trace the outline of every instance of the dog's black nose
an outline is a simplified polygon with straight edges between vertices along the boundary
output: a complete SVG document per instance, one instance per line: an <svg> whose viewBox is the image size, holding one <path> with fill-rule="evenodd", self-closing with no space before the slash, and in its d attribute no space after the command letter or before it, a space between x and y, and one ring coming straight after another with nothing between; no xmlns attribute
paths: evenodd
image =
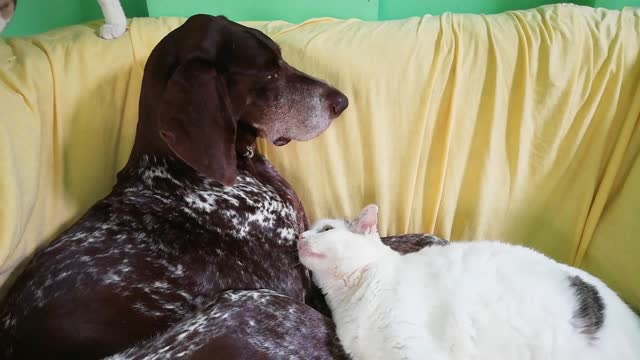
<svg viewBox="0 0 640 360"><path fill-rule="evenodd" d="M340 115L348 106L349 102L346 96L340 92L336 90L332 90L327 96L327 97L332 115L336 117Z"/></svg>

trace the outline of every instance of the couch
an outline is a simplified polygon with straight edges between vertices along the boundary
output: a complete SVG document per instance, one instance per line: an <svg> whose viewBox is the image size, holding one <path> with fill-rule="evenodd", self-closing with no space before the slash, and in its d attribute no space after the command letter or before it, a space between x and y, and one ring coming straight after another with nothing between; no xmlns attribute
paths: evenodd
<svg viewBox="0 0 640 360"><path fill-rule="evenodd" d="M380 205L380 230L383 235L426 231L451 240L497 239L532 247L559 261L586 269L604 280L637 310L640 304L640 9L607 10L571 5L552 5L488 16L447 14L378 22L319 18L296 24L279 21L245 23L265 32L281 45L284 57L293 65L330 82L350 96L350 108L319 139L278 148L263 143L259 146L300 195L311 220L321 217L353 215L367 202ZM30 255L77 219L93 202L109 193L116 174L128 158L134 136L143 66L152 48L168 32L181 24L185 18L131 18L129 31L120 39L106 42L95 35L100 22L77 25L26 38L0 39L0 281L8 285Z"/></svg>

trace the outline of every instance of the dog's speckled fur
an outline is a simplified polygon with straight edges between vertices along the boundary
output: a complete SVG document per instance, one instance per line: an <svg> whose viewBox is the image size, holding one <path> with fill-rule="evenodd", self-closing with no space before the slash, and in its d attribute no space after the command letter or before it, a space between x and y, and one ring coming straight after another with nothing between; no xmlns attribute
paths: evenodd
<svg viewBox="0 0 640 360"><path fill-rule="evenodd" d="M91 325L114 329L112 339L126 347L141 335L150 336L207 304L220 290L268 288L302 302L305 295L304 285L309 282L305 273L297 263L294 241L306 224L302 207L286 183L259 154L250 161L252 167L240 173L234 186L225 188L179 164L145 157L133 173L123 175L111 195L99 202L72 228L36 255L7 300L0 317L0 329L3 335L13 334L15 339L22 338L21 333L30 331L30 323L47 323L61 317L59 311L68 312L66 323L93 321ZM35 336L24 340L32 344L27 350L36 351L49 340ZM118 326L118 319L132 319L132 326ZM60 324L59 333L76 332ZM66 308L66 303L78 305Z"/></svg>
<svg viewBox="0 0 640 360"><path fill-rule="evenodd" d="M109 358L109 360L140 360L144 359L169 360L181 358L193 358L205 353L216 354L221 359L236 359L239 353L250 352L252 359L298 359L302 360L347 359L335 335L333 322L307 306L288 297L266 290L230 291L224 293L212 304L199 311L194 315L178 323L161 335L122 353ZM223 347L218 344L219 338L236 338L247 339L246 343L236 344L235 340ZM226 355L233 350L234 357ZM323 349L330 349L329 353ZM305 326L299 326L304 322Z"/></svg>

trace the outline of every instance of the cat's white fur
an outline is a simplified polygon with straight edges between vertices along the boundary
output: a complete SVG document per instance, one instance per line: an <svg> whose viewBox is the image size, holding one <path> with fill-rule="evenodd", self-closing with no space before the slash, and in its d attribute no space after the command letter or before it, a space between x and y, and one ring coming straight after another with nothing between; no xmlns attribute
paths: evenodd
<svg viewBox="0 0 640 360"><path fill-rule="evenodd" d="M302 235L298 245L301 262L312 271L314 281L323 289L335 320L340 341L354 360L397 359L462 360L640 360L640 319L620 298L601 281L585 272L556 262L539 253L524 247L489 241L454 242L446 246L428 247L418 252L402 256L383 244L376 231L377 207L369 206L351 223L338 220L321 220ZM576 318L577 297L568 280L574 275L596 289L604 305L604 320L593 335L581 331L581 319Z"/></svg>
<svg viewBox="0 0 640 360"><path fill-rule="evenodd" d="M97 0L100 6L106 23L99 28L99 36L104 39L114 39L119 37L125 33L127 28L127 19L123 9L119 0Z"/></svg>

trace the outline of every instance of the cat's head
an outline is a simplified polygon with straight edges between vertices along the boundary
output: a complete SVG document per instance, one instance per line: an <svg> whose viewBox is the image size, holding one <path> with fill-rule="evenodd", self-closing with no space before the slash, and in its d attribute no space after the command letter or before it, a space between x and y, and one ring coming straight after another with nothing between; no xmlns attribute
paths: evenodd
<svg viewBox="0 0 640 360"><path fill-rule="evenodd" d="M382 242L377 232L378 210L377 205L369 205L363 209L357 217L353 220L326 219L317 221L309 230L301 234L298 244L298 252L302 264L314 273L314 275L326 280L336 280L349 285L360 276L362 272L366 271L368 265L385 254L389 250Z"/></svg>
<svg viewBox="0 0 640 360"><path fill-rule="evenodd" d="M4 30L6 26L12 18L14 14L16 6L16 0L0 0L0 33Z"/></svg>

